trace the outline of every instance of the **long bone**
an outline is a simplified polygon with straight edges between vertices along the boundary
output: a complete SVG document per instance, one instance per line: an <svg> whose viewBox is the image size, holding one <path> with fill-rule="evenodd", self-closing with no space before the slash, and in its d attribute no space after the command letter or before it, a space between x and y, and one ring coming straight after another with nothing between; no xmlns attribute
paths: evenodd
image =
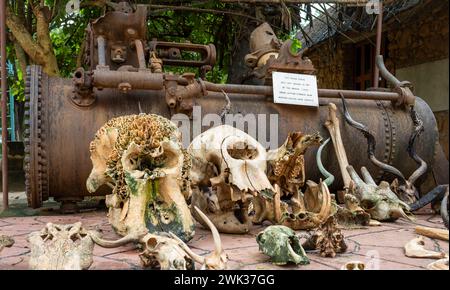
<svg viewBox="0 0 450 290"><path fill-rule="evenodd" d="M316 162L320 172L326 179L323 181L328 187L331 186L334 181L335 177L329 172L325 169L321 160L321 155L324 147L329 143L330 139L329 137L319 148L316 155Z"/></svg>
<svg viewBox="0 0 450 290"><path fill-rule="evenodd" d="M226 264L228 259L226 254L223 250L219 233L217 229L214 225L208 218L199 208L195 206L195 209L199 215L208 226L211 230L214 242L215 249L212 254L206 257L201 256L195 253L180 239L177 236L170 232L170 236L178 242L180 247L185 251L188 256L189 256L195 261L201 264L203 269L217 270L221 270L226 269Z"/></svg>
<svg viewBox="0 0 450 290"><path fill-rule="evenodd" d="M344 189L348 189L350 187L351 179L346 169L349 164L348 161L344 145L341 136L338 117L337 119L336 115L337 107L333 102L328 105L329 111L329 119L325 122L325 126L328 130L332 139L339 165L344 184Z"/></svg>

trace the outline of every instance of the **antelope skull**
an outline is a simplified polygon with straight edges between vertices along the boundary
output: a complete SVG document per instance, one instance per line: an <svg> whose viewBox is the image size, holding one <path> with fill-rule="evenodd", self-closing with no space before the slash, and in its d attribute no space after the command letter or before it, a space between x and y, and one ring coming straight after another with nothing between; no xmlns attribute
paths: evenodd
<svg viewBox="0 0 450 290"><path fill-rule="evenodd" d="M347 170L353 180L355 187L355 196L359 199L361 207L368 213L369 213L372 219L380 221L394 221L401 217L411 220L413 219L409 211L410 207L398 198L395 193L393 193L388 183L384 181L377 185L366 168L362 166L361 170L364 180L358 175L352 166L348 166Z"/></svg>
<svg viewBox="0 0 450 290"><path fill-rule="evenodd" d="M275 192L266 175L266 151L260 143L244 132L227 125L223 125L208 130L195 138L187 150L192 156L191 180L192 190L192 205L199 207L212 222L219 232L230 233L248 233L251 222L248 211L248 207L252 198L262 192ZM192 206L191 211L196 220L206 227L207 225Z"/></svg>
<svg viewBox="0 0 450 290"><path fill-rule="evenodd" d="M211 270L222 270L226 269L228 258L225 252L223 251L220 236L218 231L213 224L208 218L198 207L194 207L199 215L208 226L211 230L214 242L215 249L211 255L204 257L199 255L195 253L182 241L175 235L171 233L172 238L178 241L181 248L195 261L202 265L202 270L206 269Z"/></svg>
<svg viewBox="0 0 450 290"><path fill-rule="evenodd" d="M182 149L179 132L174 124L161 116L150 114L141 114L115 118L106 123L97 133L90 146L91 157L93 168L87 180L86 185L89 192L95 192L102 184L107 184L113 187L113 192L106 197L106 203L109 209L109 221L117 233L132 239L148 232L173 232L185 241L191 239L194 233L194 224L185 199L190 195L189 177L190 159Z"/></svg>

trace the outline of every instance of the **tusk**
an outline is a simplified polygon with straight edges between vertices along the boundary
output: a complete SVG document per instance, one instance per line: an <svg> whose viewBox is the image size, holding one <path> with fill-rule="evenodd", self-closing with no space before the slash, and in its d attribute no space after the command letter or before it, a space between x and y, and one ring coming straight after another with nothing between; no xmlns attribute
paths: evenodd
<svg viewBox="0 0 450 290"><path fill-rule="evenodd" d="M329 172L327 171L323 165L321 158L321 155L324 147L329 143L330 139L329 137L319 148L316 155L316 162L320 172L326 179L323 181L325 182L327 186L331 186L334 181L335 177Z"/></svg>
<svg viewBox="0 0 450 290"><path fill-rule="evenodd" d="M88 231L89 235L94 242L100 246L106 248L113 248L122 246L132 242L139 242L139 238L132 234L129 234L115 241L107 240L100 238L100 234L98 232L94 231Z"/></svg>
<svg viewBox="0 0 450 290"><path fill-rule="evenodd" d="M203 265L205 264L205 257L199 255L195 253L187 246L185 242L184 242L177 236L174 233L170 232L169 233L169 234L171 237L172 238L178 242L180 247L185 251L187 255L191 257L194 261Z"/></svg>
<svg viewBox="0 0 450 290"><path fill-rule="evenodd" d="M321 224L327 220L330 215L331 207L331 196L329 190L327 186L324 182L320 181L320 185L322 194L322 206L320 211L317 217L319 218Z"/></svg>
<svg viewBox="0 0 450 290"><path fill-rule="evenodd" d="M195 209L200 216L210 229L211 230L215 246L215 254L216 256L220 256L222 252L222 248L221 241L219 233L217 229L208 217L196 206L194 206Z"/></svg>

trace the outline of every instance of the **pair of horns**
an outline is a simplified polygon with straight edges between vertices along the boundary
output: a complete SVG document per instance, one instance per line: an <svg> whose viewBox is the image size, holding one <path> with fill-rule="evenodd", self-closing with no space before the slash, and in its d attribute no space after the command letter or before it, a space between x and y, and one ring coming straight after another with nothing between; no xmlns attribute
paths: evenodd
<svg viewBox="0 0 450 290"><path fill-rule="evenodd" d="M368 144L368 152L369 158L374 165L380 168L386 172L388 172L398 177L401 183L405 184L407 181L412 184L421 176L425 173L427 169L427 165L423 159L422 159L416 154L414 146L415 145L415 141L418 137L424 130L423 123L419 118L413 106L412 108L411 106L410 113L414 125L414 129L409 141L408 149L407 150L410 157L414 159L420 165L418 169L412 173L408 180L405 177L398 169L388 164L382 162L377 159L374 154L376 145L376 141L373 133L370 132L367 126L355 121L350 115L348 111L347 105L343 93L340 94L342 100L345 118L347 123L361 132L367 140Z"/></svg>

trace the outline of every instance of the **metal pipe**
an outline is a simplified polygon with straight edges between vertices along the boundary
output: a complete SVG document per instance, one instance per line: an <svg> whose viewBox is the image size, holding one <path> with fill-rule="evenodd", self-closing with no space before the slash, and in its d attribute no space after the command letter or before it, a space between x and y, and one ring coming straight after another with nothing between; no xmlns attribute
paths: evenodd
<svg viewBox="0 0 450 290"><path fill-rule="evenodd" d="M146 67L145 56L142 41L138 39L135 40L135 45L138 59L139 67L139 69L145 69Z"/></svg>
<svg viewBox="0 0 450 290"><path fill-rule="evenodd" d="M378 2L379 8L379 13L377 17L377 24L376 41L376 45L375 58L376 58L381 54L382 35L383 25L383 1L381 0ZM376 66L374 66L374 70L373 87L378 89L379 85L379 68Z"/></svg>
<svg viewBox="0 0 450 290"><path fill-rule="evenodd" d="M118 88L122 84L126 84L130 86L130 89L137 90L160 90L164 88L164 74L160 73L150 73L134 72L122 71L100 70L95 70L93 74L93 83L94 87L101 88Z"/></svg>
<svg viewBox="0 0 450 290"><path fill-rule="evenodd" d="M340 93L344 94L346 98L351 99L376 100L397 101L400 97L399 93L393 92L365 91L342 90L326 89L318 89L318 96L321 98L340 98ZM206 87L207 91L219 92L223 91L227 93L245 94L254 95L273 96L273 90L272 86L239 85L227 84L216 84L208 82L204 82Z"/></svg>
<svg viewBox="0 0 450 290"><path fill-rule="evenodd" d="M383 57L382 55L378 55L376 58L376 66L384 79L390 84L394 87L398 87L401 86L401 82L391 73L388 71L384 63Z"/></svg>
<svg viewBox="0 0 450 290"><path fill-rule="evenodd" d="M0 64L1 70L1 113L2 135L2 180L3 202L3 210L7 210L9 206L8 197L8 161L7 138L8 134L7 117L7 82L6 59L6 0L0 0L0 42L1 50L0 48L1 60Z"/></svg>
<svg viewBox="0 0 450 290"><path fill-rule="evenodd" d="M98 51L98 62L99 66L105 66L106 64L105 44L105 40L103 36L99 36L97 37Z"/></svg>

